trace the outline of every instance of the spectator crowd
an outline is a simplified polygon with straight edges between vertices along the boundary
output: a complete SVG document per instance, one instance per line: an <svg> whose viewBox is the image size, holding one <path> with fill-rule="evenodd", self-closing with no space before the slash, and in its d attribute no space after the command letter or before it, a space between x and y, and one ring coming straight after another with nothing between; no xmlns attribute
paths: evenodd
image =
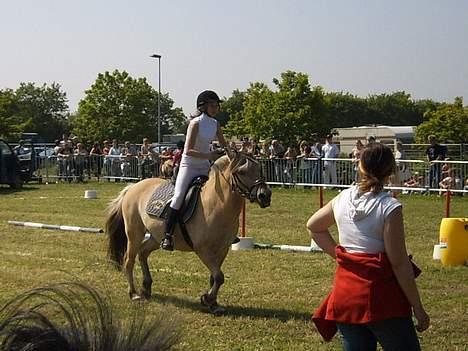
<svg viewBox="0 0 468 351"><path fill-rule="evenodd" d="M60 140L56 140L52 154L47 157L56 167L56 182L83 182L91 177L113 179L117 182L123 179L142 179L150 177L171 177L180 161L183 149L183 142L173 145L159 147L149 143L148 138L144 138L139 145L126 141L121 145L117 139L83 143L77 137L64 134ZM347 154L341 152L339 146L334 143L333 135L329 133L324 140L303 141L285 146L277 138L260 142L244 137L237 142L231 140L230 147L253 156L262 162L265 177L268 182L287 185L302 184L330 184L330 187L355 184L359 181L359 158L364 146L377 140L371 136L364 141L357 140L351 152ZM467 168L456 168L448 157L446 147L438 143L435 137L431 135L428 139L428 146L425 152L428 164L426 168L417 168L407 159L402 142L397 142L395 146L396 173L390 185L405 187L404 193L416 192L410 189L432 188L468 190ZM20 141L13 151L19 155L25 154L24 142Z"/></svg>

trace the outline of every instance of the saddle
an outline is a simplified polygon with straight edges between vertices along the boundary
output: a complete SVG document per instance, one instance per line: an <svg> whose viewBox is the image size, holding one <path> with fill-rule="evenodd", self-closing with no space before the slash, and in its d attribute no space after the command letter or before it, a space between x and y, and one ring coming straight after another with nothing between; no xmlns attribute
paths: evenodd
<svg viewBox="0 0 468 351"><path fill-rule="evenodd" d="M168 180L156 188L149 200L146 207L146 213L159 219L164 220L166 216L167 209L174 194L175 185L171 180ZM184 198L184 202L179 212L179 221L186 223L190 220L198 203L200 190L209 178L205 176L197 176L192 181L189 186Z"/></svg>
<svg viewBox="0 0 468 351"><path fill-rule="evenodd" d="M189 186L184 198L184 202L177 216L177 222L180 226L184 239L191 248L193 248L193 244L187 231L185 224L190 220L194 213L200 197L199 196L201 189L208 179L208 176L197 176L192 181ZM146 213L160 220L165 220L167 211L174 193L175 186L173 180L167 180L155 189L148 202L146 208Z"/></svg>

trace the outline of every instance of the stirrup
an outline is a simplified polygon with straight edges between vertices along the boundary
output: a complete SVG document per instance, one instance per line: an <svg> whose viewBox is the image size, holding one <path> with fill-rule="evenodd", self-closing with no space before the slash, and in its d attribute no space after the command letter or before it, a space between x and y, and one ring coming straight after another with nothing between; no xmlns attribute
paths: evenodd
<svg viewBox="0 0 468 351"><path fill-rule="evenodd" d="M174 250L173 239L171 235L167 235L167 233L164 238L161 242L160 247L161 249L169 251L173 251Z"/></svg>

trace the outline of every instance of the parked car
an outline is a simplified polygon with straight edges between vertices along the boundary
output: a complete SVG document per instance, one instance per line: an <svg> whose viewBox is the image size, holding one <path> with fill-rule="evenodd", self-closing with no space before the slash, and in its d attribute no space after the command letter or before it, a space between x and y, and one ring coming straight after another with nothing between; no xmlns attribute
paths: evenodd
<svg viewBox="0 0 468 351"><path fill-rule="evenodd" d="M6 184L10 185L13 189L20 189L24 183L25 175L21 168L20 162L13 150L7 142L1 139L0 140L0 184Z"/></svg>

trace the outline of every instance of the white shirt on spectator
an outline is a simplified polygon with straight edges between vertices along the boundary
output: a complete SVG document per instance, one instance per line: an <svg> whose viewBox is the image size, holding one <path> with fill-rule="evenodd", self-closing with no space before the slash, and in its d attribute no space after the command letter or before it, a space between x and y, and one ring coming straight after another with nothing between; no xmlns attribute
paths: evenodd
<svg viewBox="0 0 468 351"><path fill-rule="evenodd" d="M330 143L332 144L327 143L326 144L322 146L322 151L324 159L325 158L336 158L339 154L339 150L336 144ZM330 162L336 162L334 161L324 161L325 165Z"/></svg>
<svg viewBox="0 0 468 351"><path fill-rule="evenodd" d="M377 193L368 192L363 194L359 194L359 187L357 185L342 191L339 195L332 200L332 206L339 233L339 243L349 252L374 253L385 252L384 241L383 236L385 220L392 211L401 206L401 203L384 191Z"/></svg>

